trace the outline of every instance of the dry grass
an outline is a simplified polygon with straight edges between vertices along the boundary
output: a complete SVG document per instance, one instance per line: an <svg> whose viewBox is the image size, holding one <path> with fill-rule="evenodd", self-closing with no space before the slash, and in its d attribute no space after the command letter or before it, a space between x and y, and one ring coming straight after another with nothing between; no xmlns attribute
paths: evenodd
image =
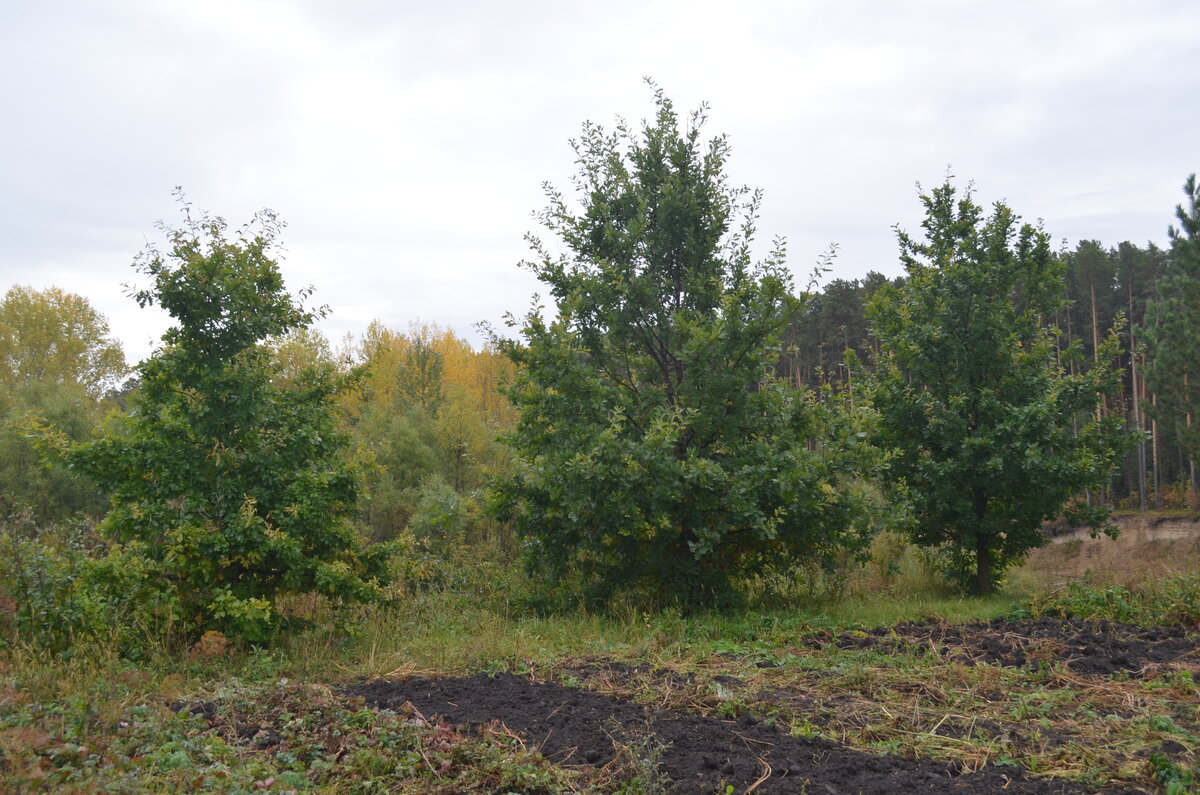
<svg viewBox="0 0 1200 795"><path fill-rule="evenodd" d="M1033 552L1023 567L1025 574L1050 585L1073 581L1078 581L1127 586L1137 586L1155 579L1192 572L1200 569L1200 526L1195 517L1179 516L1135 515L1115 518L1122 533L1115 540L1103 536L1094 540L1084 532L1056 538L1048 545Z"/></svg>
<svg viewBox="0 0 1200 795"><path fill-rule="evenodd" d="M0 663L0 751L5 771L36 787L41 773L77 776L85 789L90 764L121 757L123 723L140 725L159 767L159 783L175 782L173 742L181 748L193 741L252 787L279 770L203 743L161 706L177 699L225 699L247 714L271 704L253 694L286 683L335 682L365 676L443 675L508 670L670 709L726 717L750 713L799 736L815 736L878 752L949 761L968 771L993 763L1020 764L1035 772L1087 783L1121 783L1152 790L1157 786L1150 760L1157 753L1183 771L1196 768L1200 746L1200 690L1191 674L1167 664L1142 676L1099 677L1077 674L1058 663L1065 646L1055 638L1024 639L1023 648L1032 666L1018 668L989 664L970 646L908 642L898 635L885 649L860 630L923 619L950 624L1004 614L1024 594L1068 576L1065 562L1084 555L1087 543L1044 550L1010 579L1015 590L988 600L966 599L938 587L918 552L884 541L871 565L847 578L845 598L761 613L683 617L675 613L536 617L491 609L472 598L450 594L427 594L391 610L365 610L330 624L323 602L289 604L291 613L318 623L311 631L284 639L269 651L227 647L217 637L195 649L160 647L136 664L100 649L67 660L20 648L7 649ZM480 785L512 775L552 787L600 789L639 777L650 792L654 785L653 747L615 732L613 742L627 750L609 770L560 776L521 753L520 742L496 725L471 752L481 761ZM1115 566L1091 571L1093 577L1119 582L1141 576L1143 565L1200 563L1200 551L1178 546L1160 550L1144 537L1132 553L1109 546ZM407 738L420 764L406 774L418 788L440 769L423 737L409 738L405 728L370 724ZM330 721L360 719L301 690L287 691L322 708ZM364 762L352 775L365 776L382 757L362 749ZM865 642L862 649L841 648L832 640L841 633ZM328 726L314 724L304 732L324 732Z"/></svg>

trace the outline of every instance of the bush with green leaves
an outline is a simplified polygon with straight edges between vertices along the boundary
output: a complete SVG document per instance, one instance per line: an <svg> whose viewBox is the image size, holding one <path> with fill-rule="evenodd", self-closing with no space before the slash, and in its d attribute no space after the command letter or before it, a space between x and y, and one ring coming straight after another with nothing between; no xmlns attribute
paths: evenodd
<svg viewBox="0 0 1200 795"><path fill-rule="evenodd" d="M832 561L844 547L861 548L867 534L856 522L858 501L841 483L857 464L848 456L834 464L819 451L828 432L816 401L773 375L780 332L799 308L780 243L759 263L750 254L760 195L729 184L724 170L730 149L724 136L703 140L704 109L691 115L684 130L670 100L656 90L656 116L639 131L622 122L612 134L589 122L574 147L580 168L575 181L581 207L572 210L563 194L547 187L549 205L539 218L562 242L554 248L530 237L537 259L527 265L547 287L557 306L551 319L536 308L520 322L521 340L499 343L519 370L509 394L522 416L509 442L519 459L515 474L497 484L497 510L525 541L530 570L554 584L568 584L587 600L603 600L622 592L655 601L701 607L737 598L736 580L745 573L792 570L804 560Z"/></svg>
<svg viewBox="0 0 1200 795"><path fill-rule="evenodd" d="M25 509L0 502L0 639L9 644L21 644L67 656L83 646L113 649L130 657L143 656L162 631L178 620L179 606L169 587L136 543L127 545L111 543L98 535L93 524L81 521L50 525L39 522Z"/></svg>
<svg viewBox="0 0 1200 795"><path fill-rule="evenodd" d="M283 593L316 592L343 600L373 599L387 550L370 549L349 518L359 492L355 473L343 459L344 439L337 426L334 398L356 378L321 360L278 378L281 365L266 341L309 326L324 310L305 309L286 291L272 248L283 225L267 210L233 238L222 218L194 217L185 202L183 225L176 229L163 226L170 248L148 247L135 264L152 282L134 295L141 306L160 305L176 322L163 336L163 345L137 369L141 387L132 397L130 411L110 424L105 438L68 449L67 460L72 468L87 474L112 494L112 506L100 527L113 540L142 544L142 553L171 586L182 607L186 626L195 632L212 627L249 640L262 641L279 623L272 601Z"/></svg>

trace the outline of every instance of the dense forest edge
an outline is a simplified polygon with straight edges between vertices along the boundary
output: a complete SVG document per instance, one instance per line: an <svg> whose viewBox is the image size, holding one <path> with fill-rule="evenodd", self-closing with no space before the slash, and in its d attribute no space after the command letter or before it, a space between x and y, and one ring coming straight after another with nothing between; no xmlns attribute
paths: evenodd
<svg viewBox="0 0 1200 795"><path fill-rule="evenodd" d="M150 357L131 367L103 317L79 294L13 285L0 300L0 773L27 789L275 791L340 790L547 792L787 791L799 780L872 792L861 751L928 791L1193 791L1199 776L1200 554L1194 414L1200 363L1200 186L1189 176L1165 247L1089 240L1056 249L1049 231L949 178L921 194L922 229L896 231L903 276L829 280L797 290L780 241L755 258L760 193L727 181L728 139L706 134L707 108L682 116L656 87L654 115L640 125L586 126L572 145L579 170L570 196L549 185L529 261L548 297L477 347L434 322L329 341L312 325L331 310L283 284L278 255L286 224L266 209L240 229L178 197L181 216L135 259L137 305L162 307L174 322ZM491 687L533 698L576 700L645 722L641 730L615 725L560 752L536 731L566 731L514 713L497 724L451 709ZM687 750L669 731L729 733L729 723L758 738L744 766ZM842 758L837 778L822 778L822 758Z"/></svg>

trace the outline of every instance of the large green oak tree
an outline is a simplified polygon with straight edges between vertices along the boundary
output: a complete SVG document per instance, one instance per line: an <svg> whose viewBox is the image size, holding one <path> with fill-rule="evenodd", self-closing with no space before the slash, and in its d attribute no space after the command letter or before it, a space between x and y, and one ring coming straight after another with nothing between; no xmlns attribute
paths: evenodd
<svg viewBox="0 0 1200 795"><path fill-rule="evenodd" d="M750 253L760 194L729 184L725 172L729 146L725 137L703 138L704 108L682 121L662 91L656 91L656 115L638 130L621 121L611 133L589 122L576 142L578 207L550 186L541 222L562 244L552 247L531 236L537 259L526 264L548 288L556 308L551 318L536 309L519 321L521 340L500 343L519 371L509 393L522 415L509 440L520 461L515 475L498 484L500 514L512 518L534 571L576 588L586 599L605 600L620 592L661 603L703 606L734 598L739 576L792 570L800 562L826 559L865 540L852 490L839 487L855 464L813 400L772 375L779 335L798 308L780 244L758 263Z"/></svg>
<svg viewBox="0 0 1200 795"><path fill-rule="evenodd" d="M337 429L333 398L349 381L331 364L321 361L281 378L281 366L266 341L310 325L321 310L306 309L286 291L273 249L282 224L267 210L234 237L221 218L194 217L185 203L185 222L177 229L166 228L169 249L148 248L136 263L151 284L134 295L140 305L160 305L174 320L159 349L137 367L141 386L132 394L130 411L112 424L105 438L73 448L68 454L70 465L96 479L113 497L101 527L115 539L132 544L173 587L189 629L216 628L258 641L279 622L274 599L288 592L316 592L338 598L367 599L376 591L372 573L382 571L349 518L358 494L357 479L340 454L345 441Z"/></svg>

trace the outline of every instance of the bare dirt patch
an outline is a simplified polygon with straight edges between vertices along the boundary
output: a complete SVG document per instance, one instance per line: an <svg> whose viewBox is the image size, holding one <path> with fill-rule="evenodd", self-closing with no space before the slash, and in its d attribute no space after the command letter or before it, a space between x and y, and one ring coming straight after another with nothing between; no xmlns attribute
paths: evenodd
<svg viewBox="0 0 1200 795"><path fill-rule="evenodd" d="M722 792L730 784L736 792L782 793L1009 792L1034 793L1078 793L1103 791L1067 782L1032 777L1019 768L990 766L968 773L949 763L871 754L821 739L791 737L767 722L745 715L733 721L666 710L583 690L509 674L479 675L465 678L376 680L348 686L344 692L374 707L418 711L426 716L437 716L452 724L512 731L524 737L527 744L558 764L605 767L636 746L643 754L658 748L658 768L674 792Z"/></svg>
<svg viewBox="0 0 1200 795"><path fill-rule="evenodd" d="M1200 673L1200 641L1180 627L1143 628L1112 621L1090 622L1078 619L1043 618L1015 621L1003 619L968 624L906 623L865 632L823 633L809 641L814 646L831 643L842 649L874 649L892 653L946 650L959 655L964 661L1016 667L1060 663L1076 673L1111 676L1119 673L1141 678L1156 675L1166 670L1187 670Z"/></svg>

